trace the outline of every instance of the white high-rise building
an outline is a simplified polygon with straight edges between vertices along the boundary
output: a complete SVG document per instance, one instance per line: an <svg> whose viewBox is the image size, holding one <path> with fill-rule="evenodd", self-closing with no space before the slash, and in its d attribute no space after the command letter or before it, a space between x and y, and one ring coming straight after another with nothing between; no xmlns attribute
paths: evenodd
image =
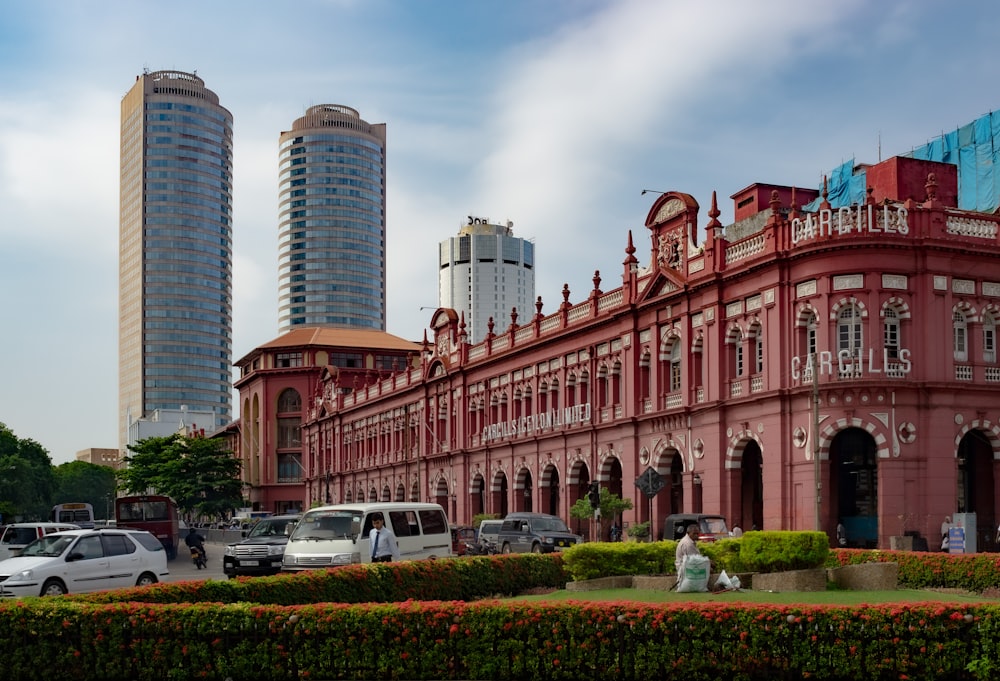
<svg viewBox="0 0 1000 681"><path fill-rule="evenodd" d="M535 315L535 262L533 241L513 236L512 222L508 221L504 225L491 223L488 218L469 216L457 235L439 243L439 306L453 309L465 318L466 330L470 343L482 342L488 332L489 319L493 319L493 332L498 335L510 327L512 310L517 309L517 323L524 326Z"/></svg>

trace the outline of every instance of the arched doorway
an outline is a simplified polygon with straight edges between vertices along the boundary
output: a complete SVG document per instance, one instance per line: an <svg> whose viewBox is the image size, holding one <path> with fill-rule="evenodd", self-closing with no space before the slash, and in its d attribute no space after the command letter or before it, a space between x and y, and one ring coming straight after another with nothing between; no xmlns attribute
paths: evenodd
<svg viewBox="0 0 1000 681"><path fill-rule="evenodd" d="M568 474L567 489L570 495L569 504L572 508L580 499L586 498L591 480L590 470L583 461L577 460L570 465ZM585 541L590 541L590 521L572 516L569 520L573 532L584 537Z"/></svg>
<svg viewBox="0 0 1000 681"><path fill-rule="evenodd" d="M762 467L762 453L757 441L751 440L744 448L741 459L741 478L740 482L741 500L739 516L730 520L731 527L738 525L741 529L763 529L763 490Z"/></svg>
<svg viewBox="0 0 1000 681"><path fill-rule="evenodd" d="M560 479L558 469L554 466L556 465L549 463L542 472L540 480L541 489L540 508L544 512L553 515L559 515L560 499L559 489Z"/></svg>
<svg viewBox="0 0 1000 681"><path fill-rule="evenodd" d="M654 468L661 477L664 484L663 488L656 494L653 501L651 531L657 539L662 539L664 521L670 514L683 512L683 458L675 448L669 448L660 452L656 459Z"/></svg>
<svg viewBox="0 0 1000 681"><path fill-rule="evenodd" d="M958 469L956 505L957 512L976 513L976 546L979 551L997 549L995 529L996 525L994 489L994 456L992 444L981 430L971 430L961 438L958 449Z"/></svg>
<svg viewBox="0 0 1000 681"><path fill-rule="evenodd" d="M492 513L496 514L501 518L505 517L509 512L508 499L508 481L506 475L502 472L495 473L491 487L491 509Z"/></svg>
<svg viewBox="0 0 1000 681"><path fill-rule="evenodd" d="M515 494L514 505L515 511L533 512L533 498L534 486L530 471L524 467L518 472L515 484Z"/></svg>
<svg viewBox="0 0 1000 681"><path fill-rule="evenodd" d="M471 511L473 516L478 515L485 514L485 497L484 493L485 487L485 482L483 476L478 473L474 476L470 489L470 497Z"/></svg>
<svg viewBox="0 0 1000 681"><path fill-rule="evenodd" d="M450 505L448 504L449 493L447 481L443 478L440 478L435 485L435 497L434 501L441 506L449 517L449 521L453 523L456 522L454 504Z"/></svg>
<svg viewBox="0 0 1000 681"><path fill-rule="evenodd" d="M866 430L851 427L842 431L835 436L830 445L831 485L831 498L836 504L832 521L835 525L838 519L844 524L847 534L848 546L873 548L878 545L879 528L878 523L877 483L878 479L876 442Z"/></svg>

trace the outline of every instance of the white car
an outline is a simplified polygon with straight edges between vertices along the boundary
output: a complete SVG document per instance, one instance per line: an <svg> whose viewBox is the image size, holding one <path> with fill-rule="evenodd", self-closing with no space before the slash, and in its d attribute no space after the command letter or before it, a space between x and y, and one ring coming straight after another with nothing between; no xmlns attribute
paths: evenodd
<svg viewBox="0 0 1000 681"><path fill-rule="evenodd" d="M71 530L49 534L28 544L19 556L0 561L0 598L27 596L48 596L96 591L154 584L168 574L166 551L157 538L149 532L140 530L107 528Z"/></svg>

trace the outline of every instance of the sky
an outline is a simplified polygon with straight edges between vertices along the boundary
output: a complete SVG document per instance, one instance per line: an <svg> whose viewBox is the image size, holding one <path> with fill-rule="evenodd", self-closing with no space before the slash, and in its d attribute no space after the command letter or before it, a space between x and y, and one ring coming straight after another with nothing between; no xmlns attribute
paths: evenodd
<svg viewBox="0 0 1000 681"><path fill-rule="evenodd" d="M619 287L629 232L644 266L652 249L644 220L660 191L684 191L700 202L699 243L715 191L724 225L732 222L732 194L755 182L816 187L833 168L852 158L864 164L901 154L1000 106L1000 2L977 2L744 0L304 0L291 4L262 0L154 3L131 0L0 0L0 423L47 448L55 464L73 460L80 449L117 447L118 180L120 101L144 69L196 72L234 116L234 361L277 336L277 137L313 104L352 106L367 122L387 124L387 332L411 340L421 340L437 302L437 244L456 234L468 215L513 222L514 234L536 243L536 289L546 315L555 311L568 284L571 304L585 300L599 270L604 291Z"/></svg>

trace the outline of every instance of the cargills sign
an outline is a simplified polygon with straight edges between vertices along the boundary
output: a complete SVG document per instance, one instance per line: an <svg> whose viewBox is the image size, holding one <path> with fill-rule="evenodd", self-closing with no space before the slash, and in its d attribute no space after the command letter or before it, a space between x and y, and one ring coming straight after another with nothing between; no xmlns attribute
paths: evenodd
<svg viewBox="0 0 1000 681"><path fill-rule="evenodd" d="M912 370L911 351L904 348L898 350L897 357L892 358L886 349L880 353L873 348L857 351L841 350L835 355L829 351L820 351L815 356L791 357L791 374L793 379L799 380L803 373L810 376L815 369L821 375L861 376L888 373L892 376L909 374Z"/></svg>
<svg viewBox="0 0 1000 681"><path fill-rule="evenodd" d="M590 421L592 412L590 403L560 408L511 420L487 425L482 429L482 442L486 443L490 441L503 438L524 436L529 435L537 430L562 427Z"/></svg>
<svg viewBox="0 0 1000 681"><path fill-rule="evenodd" d="M867 233L872 234L909 235L908 210L902 205L881 205L867 204L848 207L842 207L836 210L824 209L801 218L794 218L791 224L793 244L823 237Z"/></svg>

